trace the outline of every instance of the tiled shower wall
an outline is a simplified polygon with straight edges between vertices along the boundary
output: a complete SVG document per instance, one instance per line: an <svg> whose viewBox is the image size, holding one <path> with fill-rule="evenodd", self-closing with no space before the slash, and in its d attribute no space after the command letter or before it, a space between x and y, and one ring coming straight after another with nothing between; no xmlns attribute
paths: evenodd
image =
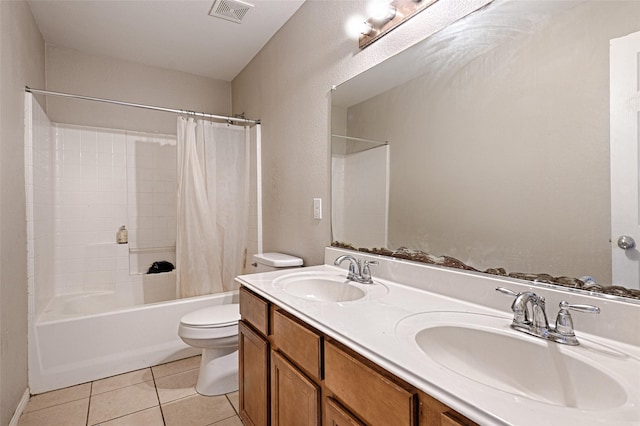
<svg viewBox="0 0 640 426"><path fill-rule="evenodd" d="M119 250L115 243L115 234L118 226L127 222L126 188L127 190L125 131L100 129L60 124L54 124L57 164L55 176L55 223L56 235L55 258L56 265L55 286L57 294L89 290L110 289L115 285L118 272L128 270L128 253L126 246Z"/></svg>
<svg viewBox="0 0 640 426"><path fill-rule="evenodd" d="M176 224L176 137L174 136L134 132L127 132L126 137L128 186L127 188L128 198L127 202L128 208L129 247L132 252L130 268L130 273L145 273L154 261L165 260L175 264Z"/></svg>
<svg viewBox="0 0 640 426"><path fill-rule="evenodd" d="M62 124L54 124L57 162L55 200L56 219L55 278L57 294L93 290L113 290L114 285L129 281L129 250L166 247L168 251L175 246L175 225L176 149L174 136L158 135ZM116 245L116 232L121 225L125 225L129 233L129 245Z"/></svg>
<svg viewBox="0 0 640 426"><path fill-rule="evenodd" d="M28 94L25 97L26 108L25 125L25 165L26 209L28 233L28 273L29 291L34 297L29 300L29 310L37 315L41 313L55 293L54 272L54 204L55 144L52 125L42 108L32 95ZM35 292L35 282L42 283Z"/></svg>

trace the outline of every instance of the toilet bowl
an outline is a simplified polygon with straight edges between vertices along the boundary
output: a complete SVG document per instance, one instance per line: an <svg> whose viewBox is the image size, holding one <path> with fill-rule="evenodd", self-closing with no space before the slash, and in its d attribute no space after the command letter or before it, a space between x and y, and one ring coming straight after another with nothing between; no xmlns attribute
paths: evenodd
<svg viewBox="0 0 640 426"><path fill-rule="evenodd" d="M236 391L238 387L238 323L240 316L238 304L227 304L203 309L192 312L182 317L178 330L178 334L185 343L193 347L202 348L202 358L196 387L196 391L200 394L208 396L219 395Z"/></svg>
<svg viewBox="0 0 640 426"><path fill-rule="evenodd" d="M198 310L187 314L181 318L178 332L179 337L187 344L193 347L202 349L202 356L196 390L200 395L211 396L225 394L238 390L238 323L240 319L239 304L226 304ZM303 262L300 258L280 253L263 253L254 256L256 272L267 272L301 266Z"/></svg>

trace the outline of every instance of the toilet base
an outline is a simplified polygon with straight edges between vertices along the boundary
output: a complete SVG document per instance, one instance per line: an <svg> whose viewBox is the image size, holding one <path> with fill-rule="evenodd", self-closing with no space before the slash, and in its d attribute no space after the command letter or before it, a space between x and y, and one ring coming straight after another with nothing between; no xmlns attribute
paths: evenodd
<svg viewBox="0 0 640 426"><path fill-rule="evenodd" d="M237 346L228 348L203 349L198 379L196 386L196 391L200 394L206 396L215 396L237 391L238 389L238 351Z"/></svg>

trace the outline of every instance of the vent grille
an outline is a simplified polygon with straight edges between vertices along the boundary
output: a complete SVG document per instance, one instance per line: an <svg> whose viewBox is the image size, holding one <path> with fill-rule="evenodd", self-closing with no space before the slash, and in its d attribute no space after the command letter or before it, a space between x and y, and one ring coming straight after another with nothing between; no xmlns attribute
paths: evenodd
<svg viewBox="0 0 640 426"><path fill-rule="evenodd" d="M237 23L241 23L246 15L254 5L238 0L216 0L208 14L211 16L216 17Z"/></svg>

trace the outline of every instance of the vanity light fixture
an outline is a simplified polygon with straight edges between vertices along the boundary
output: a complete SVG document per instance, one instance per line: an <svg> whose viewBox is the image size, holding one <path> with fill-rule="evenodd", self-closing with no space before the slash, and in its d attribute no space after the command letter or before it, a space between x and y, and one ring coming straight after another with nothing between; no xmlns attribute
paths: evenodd
<svg viewBox="0 0 640 426"><path fill-rule="evenodd" d="M362 49L374 42L398 26L425 9L434 3L439 0L393 0L389 2L388 0L371 0L368 8L369 18L365 20L357 30L351 30L352 33L357 31L359 39L359 47ZM353 29L353 23L349 26Z"/></svg>

